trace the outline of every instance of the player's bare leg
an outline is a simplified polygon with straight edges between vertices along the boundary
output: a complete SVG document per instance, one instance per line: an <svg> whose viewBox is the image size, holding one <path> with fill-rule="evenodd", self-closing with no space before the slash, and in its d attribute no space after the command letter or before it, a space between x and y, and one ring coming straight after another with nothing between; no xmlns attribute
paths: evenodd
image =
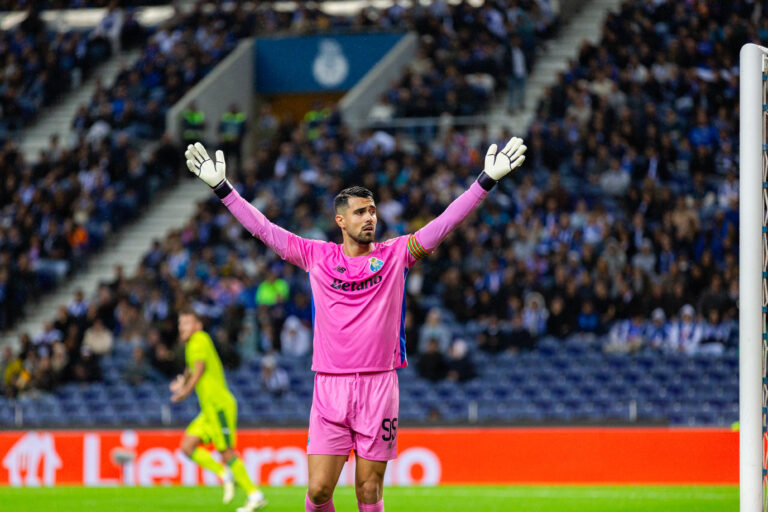
<svg viewBox="0 0 768 512"><path fill-rule="evenodd" d="M309 454L308 459L308 491L305 503L305 512L331 512L335 511L332 500L333 493L344 465L347 459L347 455L317 455Z"/></svg>
<svg viewBox="0 0 768 512"><path fill-rule="evenodd" d="M200 446L202 442L201 438L193 435L185 434L180 444L180 448L185 455L202 467L211 471L222 478L225 472L225 468L213 458L210 451Z"/></svg>
<svg viewBox="0 0 768 512"><path fill-rule="evenodd" d="M383 484L387 461L371 461L356 454L356 463L355 486L358 507L360 512L384 512L383 497Z"/></svg>
<svg viewBox="0 0 768 512"><path fill-rule="evenodd" d="M212 456L210 451L200 446L202 439L196 436L185 434L181 441L180 448L185 455L200 466L214 473L221 478L225 486L225 496L226 494L226 485L228 470L221 464L216 461Z"/></svg>
<svg viewBox="0 0 768 512"><path fill-rule="evenodd" d="M251 512L262 509L267 505L267 501L264 496L261 490L255 486L248 475L242 462L232 448L228 448L221 452L222 458L227 466L227 476L223 479L225 492L223 500L225 504L230 502L233 499L235 491L235 482L245 491L248 497L246 502L243 506L238 508L236 512Z"/></svg>

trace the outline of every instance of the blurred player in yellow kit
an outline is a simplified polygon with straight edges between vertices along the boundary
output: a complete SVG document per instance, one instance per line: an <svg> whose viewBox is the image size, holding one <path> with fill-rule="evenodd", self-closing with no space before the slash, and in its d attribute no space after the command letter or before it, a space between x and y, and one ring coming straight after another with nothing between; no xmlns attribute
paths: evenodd
<svg viewBox="0 0 768 512"><path fill-rule="evenodd" d="M234 497L236 483L248 494L247 502L236 512L251 512L262 509L267 503L262 492L251 481L241 460L235 453L236 439L237 402L228 389L221 362L210 337L204 330L201 317L193 309L183 309L179 315L178 326L180 340L185 344L186 369L183 375L179 375L170 385L172 402L182 401L195 390L202 411L189 425L181 442L181 449L188 457L202 467L215 473L221 478L224 486L224 503L229 503ZM221 455L226 467L213 459L210 451L199 445L211 443Z"/></svg>

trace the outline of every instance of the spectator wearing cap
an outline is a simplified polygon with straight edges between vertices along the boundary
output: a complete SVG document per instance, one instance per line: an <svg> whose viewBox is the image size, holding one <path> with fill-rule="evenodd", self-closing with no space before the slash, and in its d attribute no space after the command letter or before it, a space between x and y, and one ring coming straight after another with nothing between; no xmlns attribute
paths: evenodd
<svg viewBox="0 0 768 512"><path fill-rule="evenodd" d="M672 323L670 330L669 342L668 349L673 352L681 352L690 355L696 353L702 340L703 332L701 324L696 321L695 311L692 305L686 304L680 309L680 317L678 321Z"/></svg>

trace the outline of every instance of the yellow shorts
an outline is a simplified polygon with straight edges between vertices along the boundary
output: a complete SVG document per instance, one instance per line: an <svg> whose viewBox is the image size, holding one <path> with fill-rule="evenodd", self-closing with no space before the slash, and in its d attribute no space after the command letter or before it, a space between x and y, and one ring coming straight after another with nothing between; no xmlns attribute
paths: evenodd
<svg viewBox="0 0 768 512"><path fill-rule="evenodd" d="M190 423L185 432L188 435L199 437L205 444L212 443L217 451L223 451L229 448L236 448L237 405L234 401L230 404L225 405L219 404L209 407L203 407L201 413Z"/></svg>

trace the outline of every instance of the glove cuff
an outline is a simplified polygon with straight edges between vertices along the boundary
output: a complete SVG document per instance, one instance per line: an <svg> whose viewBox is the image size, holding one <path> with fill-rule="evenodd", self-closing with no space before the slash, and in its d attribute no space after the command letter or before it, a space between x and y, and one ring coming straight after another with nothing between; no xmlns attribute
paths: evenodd
<svg viewBox="0 0 768 512"><path fill-rule="evenodd" d="M224 199L228 195L234 190L232 186L227 179L225 179L213 188L213 190L219 199Z"/></svg>
<svg viewBox="0 0 768 512"><path fill-rule="evenodd" d="M478 183L484 190L489 191L496 185L497 181L491 177L483 171L482 171L478 177L477 180Z"/></svg>

